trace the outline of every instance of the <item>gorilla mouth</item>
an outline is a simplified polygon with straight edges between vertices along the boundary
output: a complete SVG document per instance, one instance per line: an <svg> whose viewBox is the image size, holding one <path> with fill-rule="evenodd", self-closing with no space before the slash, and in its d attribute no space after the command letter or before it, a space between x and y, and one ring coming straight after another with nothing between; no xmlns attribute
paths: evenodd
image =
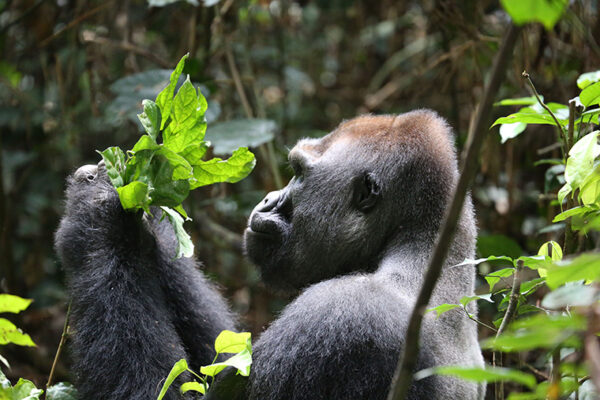
<svg viewBox="0 0 600 400"><path fill-rule="evenodd" d="M283 226L284 222L280 220L280 219L273 215L266 215L258 213L255 213L251 218L248 225L247 232L254 235L266 237L279 237L283 234L284 228Z"/></svg>

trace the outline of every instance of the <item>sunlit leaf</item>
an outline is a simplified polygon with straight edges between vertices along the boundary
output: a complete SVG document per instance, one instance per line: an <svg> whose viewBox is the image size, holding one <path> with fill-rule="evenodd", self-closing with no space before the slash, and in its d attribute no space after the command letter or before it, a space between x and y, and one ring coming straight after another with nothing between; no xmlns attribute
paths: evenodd
<svg viewBox="0 0 600 400"><path fill-rule="evenodd" d="M501 0L501 4L517 25L521 25L532 22L541 22L547 30L551 30L561 17L568 3L568 0Z"/></svg>
<svg viewBox="0 0 600 400"><path fill-rule="evenodd" d="M502 278L506 278L512 276L514 273L515 269L513 268L504 268L506 269L501 269L493 272L485 276L485 280L486 280L490 288L490 292L492 292L495 286Z"/></svg>
<svg viewBox="0 0 600 400"><path fill-rule="evenodd" d="M443 314L453 309L460 308L461 306L457 304L442 304L440 305L432 308L426 309L426 313L433 311L437 312L436 313L436 318L438 318Z"/></svg>
<svg viewBox="0 0 600 400"><path fill-rule="evenodd" d="M600 103L600 82L597 82L590 85L583 89L579 97L582 104L587 107L598 104Z"/></svg>
<svg viewBox="0 0 600 400"><path fill-rule="evenodd" d="M66 383L61 382L49 387L47 391L46 400L75 400L79 399L79 397L76 388L72 384Z"/></svg>
<svg viewBox="0 0 600 400"><path fill-rule="evenodd" d="M192 184L191 189L202 186L208 185L217 182L225 182L234 183L244 178L251 172L255 165L256 161L254 155L246 148L242 147L234 152L230 158L226 160L221 160L220 158L216 158L194 165L193 172L196 181Z"/></svg>
<svg viewBox="0 0 600 400"><path fill-rule="evenodd" d="M28 306L32 303L33 299L25 299L18 296L7 294L0 294L0 313L8 312L9 313L18 313L28 308Z"/></svg>
<svg viewBox="0 0 600 400"><path fill-rule="evenodd" d="M208 376L214 376L220 372L224 369L229 366L234 367L238 370L240 374L244 376L248 376L250 372L250 367L252 363L252 357L250 352L246 349L241 352L233 356L227 360L223 362L213 364L206 366L201 367L200 372Z"/></svg>
<svg viewBox="0 0 600 400"><path fill-rule="evenodd" d="M11 322L4 318L0 318L0 345L5 345L11 343L22 346L27 346L32 347L36 346L28 334L24 333Z"/></svg>
<svg viewBox="0 0 600 400"><path fill-rule="evenodd" d="M178 244L176 258L185 257L192 257L194 252L194 247L190 237L187 233L183 227L184 220L180 214L176 211L167 207L160 207L166 213L168 218L174 229L174 232L177 239Z"/></svg>
<svg viewBox="0 0 600 400"><path fill-rule="evenodd" d="M162 400L166 393L169 388L178 376L180 375L188 369L188 365L186 359L182 359L175 363L167 377L157 398L157 400Z"/></svg>
<svg viewBox="0 0 600 400"><path fill-rule="evenodd" d="M148 99L144 99L142 103L143 107L143 112L140 114L138 114L138 118L142 124L145 130L152 139L156 142L158 136L160 131L161 119L160 109L158 107L155 102Z"/></svg>
<svg viewBox="0 0 600 400"><path fill-rule="evenodd" d="M223 330L217 337L215 341L215 349L217 353L238 353L246 349L251 351L251 334L248 332L244 332L238 333L227 330Z"/></svg>
<svg viewBox="0 0 600 400"><path fill-rule="evenodd" d="M186 382L181 385L180 390L182 394L183 394L189 391L193 391L198 392L202 394L205 394L205 389L204 385L198 382Z"/></svg>
<svg viewBox="0 0 600 400"><path fill-rule="evenodd" d="M184 68L185 60L189 57L189 53L183 56L177 65L175 69L171 74L169 83L158 95L156 99L156 103L159 107L161 111L161 116L162 118L160 128L162 130L170 116L172 108L173 102L173 97L177 82Z"/></svg>

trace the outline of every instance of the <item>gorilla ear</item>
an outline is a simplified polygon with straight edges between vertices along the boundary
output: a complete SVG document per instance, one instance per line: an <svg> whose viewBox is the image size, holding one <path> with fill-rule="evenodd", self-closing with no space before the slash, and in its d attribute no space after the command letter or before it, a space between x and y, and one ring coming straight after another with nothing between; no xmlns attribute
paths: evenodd
<svg viewBox="0 0 600 400"><path fill-rule="evenodd" d="M353 204L360 212L369 212L376 204L381 192L380 187L373 173L366 173L359 177L355 178L354 183Z"/></svg>

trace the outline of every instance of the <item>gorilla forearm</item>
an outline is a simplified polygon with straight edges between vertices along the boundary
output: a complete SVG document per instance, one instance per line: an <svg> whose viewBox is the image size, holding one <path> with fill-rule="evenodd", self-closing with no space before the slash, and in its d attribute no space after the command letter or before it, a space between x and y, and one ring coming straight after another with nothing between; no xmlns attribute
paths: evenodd
<svg viewBox="0 0 600 400"><path fill-rule="evenodd" d="M160 221L160 210L154 210L155 218L147 218L123 210L115 190L110 183L103 168L91 175L92 168L83 167L69 179L65 215L55 236L55 244L67 274L69 292L72 300L72 347L75 365L76 383L82 399L145 400L156 398L164 380L175 362L185 357L194 366L210 363L214 357L213 341L221 329L232 329L234 325L226 304L218 293L196 268L193 259L174 259L174 239L172 229L166 221ZM165 398L171 400L182 399L175 384Z"/></svg>

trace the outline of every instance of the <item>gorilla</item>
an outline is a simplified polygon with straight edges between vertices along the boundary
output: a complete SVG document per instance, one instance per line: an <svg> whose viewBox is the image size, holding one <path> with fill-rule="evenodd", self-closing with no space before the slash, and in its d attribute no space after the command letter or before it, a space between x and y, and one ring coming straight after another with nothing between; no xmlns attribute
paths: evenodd
<svg viewBox="0 0 600 400"><path fill-rule="evenodd" d="M363 116L347 121L321 139L301 139L288 155L295 176L284 189L270 193L253 210L244 234L246 254L259 267L264 281L276 290L296 291L300 294L262 334L255 343L251 373L240 394L210 397L261 400L385 400L404 343L407 326L443 216L459 174L452 132L444 120L431 110L419 110L399 115ZM235 329L235 321L222 298L196 268L193 259L172 260L176 243L171 227L159 219L123 212L116 194L101 167L81 167L68 181L66 212L56 236L56 247L66 268L73 305L73 346L78 387L84 399L154 399L173 362L185 356L193 367L212 362L212 342L221 329ZM443 365L483 366L483 360L477 339L477 326L456 309L436 318L432 312L424 317L417 369ZM473 265L453 266L474 255L476 231L472 205L468 197L440 280L431 300L431 306L458 302L461 297L474 294L475 269ZM449 377L433 376L413 383L408 399L482 399L484 386ZM181 399L175 390L169 390L168 399ZM468 311L476 313L475 304Z"/></svg>

